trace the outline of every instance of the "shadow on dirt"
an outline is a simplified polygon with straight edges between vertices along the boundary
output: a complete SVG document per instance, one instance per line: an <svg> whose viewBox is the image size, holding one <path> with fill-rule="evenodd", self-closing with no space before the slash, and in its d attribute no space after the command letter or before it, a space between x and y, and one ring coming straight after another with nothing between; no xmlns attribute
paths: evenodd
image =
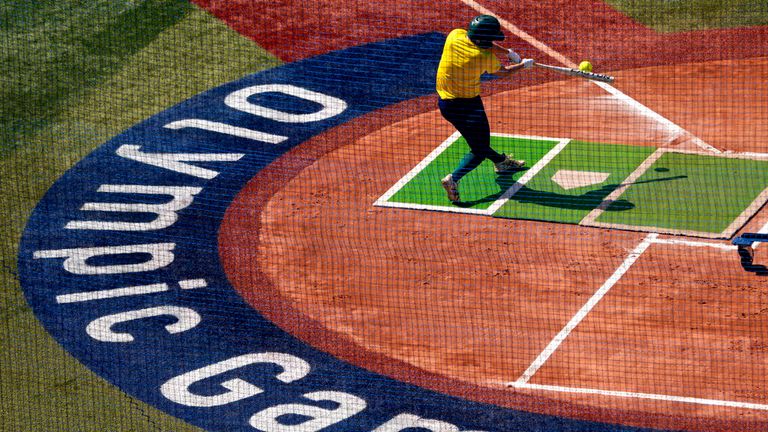
<svg viewBox="0 0 768 432"><path fill-rule="evenodd" d="M581 195L568 195L536 190L523 185L510 199L521 203L528 203L557 208L590 211L600 206L608 195L625 184L609 184L597 189L591 190ZM496 176L496 182L499 187L499 192L476 200L460 202L454 204L460 207L471 207L479 204L493 202L497 200L516 183L515 174L521 171ZM605 204L605 211L625 211L634 208L634 204L626 200L619 199ZM634 182L631 185L671 181L688 178L684 175Z"/></svg>

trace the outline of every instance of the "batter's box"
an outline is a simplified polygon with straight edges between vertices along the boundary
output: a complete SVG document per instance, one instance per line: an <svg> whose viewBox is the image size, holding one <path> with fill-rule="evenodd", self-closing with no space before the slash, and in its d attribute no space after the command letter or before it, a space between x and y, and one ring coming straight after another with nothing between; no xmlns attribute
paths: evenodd
<svg viewBox="0 0 768 432"><path fill-rule="evenodd" d="M708 155L660 149L643 165L634 176L581 222L586 225L618 228L713 238L729 238L751 218L765 203L768 197L768 161L751 159L752 156L734 154ZM610 210L620 205L619 196L621 201L633 203L632 208L619 212ZM674 181L664 181L675 176L680 178Z"/></svg>
<svg viewBox="0 0 768 432"><path fill-rule="evenodd" d="M492 146L499 151L527 161L528 169L509 175L497 176L487 161L460 181L461 203L450 203L439 180L452 171L469 148L461 136L456 132L416 166L374 204L379 206L467 213L506 218L536 220L639 231L687 235L710 238L728 238L762 207L768 198L768 162L759 155L718 155L682 152L652 147L584 142L569 139L493 134Z"/></svg>

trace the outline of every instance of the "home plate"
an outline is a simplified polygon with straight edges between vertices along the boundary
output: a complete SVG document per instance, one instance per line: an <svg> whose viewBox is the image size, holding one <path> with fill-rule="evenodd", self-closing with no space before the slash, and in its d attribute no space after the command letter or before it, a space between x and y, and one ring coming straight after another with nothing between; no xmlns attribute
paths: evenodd
<svg viewBox="0 0 768 432"><path fill-rule="evenodd" d="M567 190L604 183L610 175L610 173L564 170L558 170L551 179L562 188Z"/></svg>

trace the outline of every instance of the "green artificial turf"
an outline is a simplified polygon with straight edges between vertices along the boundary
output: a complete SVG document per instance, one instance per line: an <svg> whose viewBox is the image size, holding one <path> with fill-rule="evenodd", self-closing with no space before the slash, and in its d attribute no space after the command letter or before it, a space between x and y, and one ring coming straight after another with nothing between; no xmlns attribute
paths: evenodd
<svg viewBox="0 0 768 432"><path fill-rule="evenodd" d="M675 153L666 153L658 160L630 187L620 196L623 202L633 203L633 207L621 212L610 211L620 205L615 203L595 221L599 222L713 233L722 233L743 211L748 208L768 185L768 162L764 161Z"/></svg>
<svg viewBox="0 0 768 432"><path fill-rule="evenodd" d="M454 206L447 198L439 180L455 170L459 162L470 149L462 136L457 139L430 164L394 195L390 200L395 202L443 206ZM486 159L478 168L471 172L460 181L461 206L466 208L487 209L518 179L523 175L524 171L500 177L495 174L493 164ZM540 159L557 144L557 141L527 139L493 136L491 140L492 147L498 152L512 155L517 159L523 159L530 166Z"/></svg>
<svg viewBox="0 0 768 432"><path fill-rule="evenodd" d="M500 217L541 220L570 223L578 223L602 202L604 198L619 186L624 179L642 163L656 148L647 147L601 144L572 141L568 146L493 215ZM552 181L552 177L560 170L606 173L611 175L602 183L567 190Z"/></svg>
<svg viewBox="0 0 768 432"><path fill-rule="evenodd" d="M488 209L506 192L515 185L516 190L502 206L493 213L494 217L578 224L596 208L602 209L595 222L630 229L648 229L663 232L685 232L709 237L722 234L735 223L744 223L743 215L751 216L750 209L762 203L761 193L768 187L768 161L712 155L667 152L647 167L642 164L658 149L650 147L571 141L542 167L535 166L558 142L530 138L493 136L493 148L527 160L527 170L508 175L496 175L490 162L486 161L459 182L460 202L451 204L439 180L453 170L469 148L463 138L459 137L404 184L387 201L395 206L463 212ZM638 169L643 169L638 178L627 184L627 178ZM621 194L610 201L605 200L621 186Z"/></svg>

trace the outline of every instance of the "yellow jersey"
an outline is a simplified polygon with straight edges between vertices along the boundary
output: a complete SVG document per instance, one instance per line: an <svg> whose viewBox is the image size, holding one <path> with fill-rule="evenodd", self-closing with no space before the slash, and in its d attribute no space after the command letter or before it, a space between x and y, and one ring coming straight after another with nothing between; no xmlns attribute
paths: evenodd
<svg viewBox="0 0 768 432"><path fill-rule="evenodd" d="M471 42L467 36L467 31L463 29L455 29L449 33L444 46L437 73L436 89L441 99L472 98L480 95L481 88L480 80L482 73L494 73L500 70L501 65L498 59L490 49L481 49Z"/></svg>

